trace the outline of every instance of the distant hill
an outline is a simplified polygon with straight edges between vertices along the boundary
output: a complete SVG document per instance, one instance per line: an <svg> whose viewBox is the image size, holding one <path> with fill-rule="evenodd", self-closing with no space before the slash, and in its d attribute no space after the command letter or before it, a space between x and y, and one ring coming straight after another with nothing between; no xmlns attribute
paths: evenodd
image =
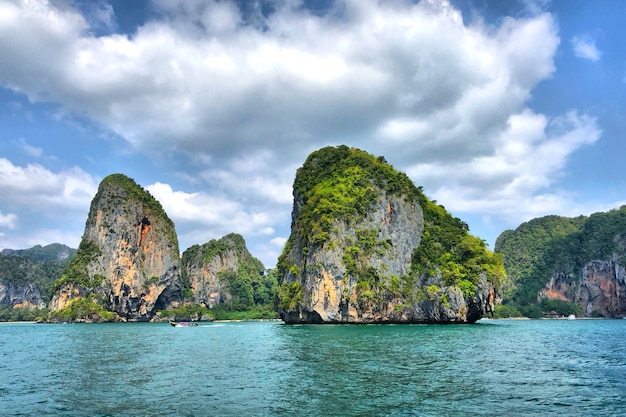
<svg viewBox="0 0 626 417"><path fill-rule="evenodd" d="M55 261L66 261L73 258L75 255L77 250L60 243L54 243L44 246L36 245L28 249L3 249L0 253L3 255L17 255L25 257L38 262L42 262L54 260Z"/></svg>
<svg viewBox="0 0 626 417"><path fill-rule="evenodd" d="M38 245L28 249L5 249L0 252L0 307L30 307L41 308L46 307L52 296L52 285L62 274L69 262L76 255L76 250L62 244L55 243L43 247Z"/></svg>
<svg viewBox="0 0 626 417"><path fill-rule="evenodd" d="M626 312L626 274L623 269L626 262L626 205L618 209L572 218L557 216L546 216L521 224L517 229L504 231L496 240L495 251L502 254L504 263L511 285L504 292L504 303L518 307L523 310L541 314L536 307L546 310L560 305L549 300L555 300L575 304L588 316L622 317Z"/></svg>

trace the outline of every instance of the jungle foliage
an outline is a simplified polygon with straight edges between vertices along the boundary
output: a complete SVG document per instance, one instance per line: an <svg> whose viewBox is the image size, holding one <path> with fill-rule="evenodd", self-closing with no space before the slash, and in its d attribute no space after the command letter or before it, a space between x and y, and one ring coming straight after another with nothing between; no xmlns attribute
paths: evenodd
<svg viewBox="0 0 626 417"><path fill-rule="evenodd" d="M421 193L404 173L397 171L382 157L377 157L360 150L342 145L337 147L326 147L312 153L297 171L293 186L295 192L302 196L304 204L294 227L295 232L310 245L324 244L328 239L330 230L335 220L352 223L365 217L377 198L377 193L375 187L386 190L389 195L400 195L413 200L417 199Z"/></svg>
<svg viewBox="0 0 626 417"><path fill-rule="evenodd" d="M580 279L580 269L590 260L609 260L616 256L618 261L624 262L626 253L626 205L617 209L585 216L571 218L552 215L534 219L521 225L515 230L507 230L500 235L496 242L495 251L503 255L504 264L510 279L510 284L503 293L504 303L515 307L521 312L537 313L537 309L545 314L547 306L537 299L538 293L550 279L553 274L559 272Z"/></svg>
<svg viewBox="0 0 626 417"><path fill-rule="evenodd" d="M90 241L83 239L80 244L75 256L71 261L60 278L55 281L52 290L53 295L57 291L64 285L68 283L79 285L86 289L91 289L101 285L103 277L99 276L90 277L87 268L88 264L99 257L101 252L97 245Z"/></svg>
<svg viewBox="0 0 626 417"><path fill-rule="evenodd" d="M466 297L472 296L475 292L482 275L484 274L488 282L492 283L498 292L505 285L507 277L501 255L488 250L486 243L482 240L469 234L468 224L453 216L442 207L421 194L420 201L424 214L424 230L420 244L413 253L412 268L419 275L425 274L433 276L440 272L445 285L456 285L461 289Z"/></svg>
<svg viewBox="0 0 626 417"><path fill-rule="evenodd" d="M108 322L113 321L116 317L116 313L106 310L97 300L95 296L77 298L70 302L67 308L56 311L50 312L48 319L52 321L67 322L74 322L84 320L88 320L100 322Z"/></svg>
<svg viewBox="0 0 626 417"><path fill-rule="evenodd" d="M337 147L326 147L312 153L297 172L294 184L294 194L297 204L301 204L299 216L293 220L292 233L278 262L278 270L281 277L287 274L298 276L297 266L289 264L287 257L296 239L304 243L304 250L334 243L329 241L330 233L335 222L342 221L351 226L365 217L377 201L379 190L384 190L388 196L398 196L412 202L419 203L423 210L424 218L424 229L421 241L413 256L411 275L406 277L380 277L381 272L366 266L362 259L374 251L385 251L391 243L377 240L377 230L357 230L357 239L344 249L343 260L348 274L358 277L357 296L364 301L374 300L382 292L410 298L414 296L416 284L421 276L441 274L446 285L458 285L466 295L473 295L482 274L498 287L502 286L506 278L501 256L489 251L483 241L468 234L468 225L447 212L443 206L437 205L425 196L421 187L416 187L407 175L394 169L383 157L376 157L360 150L342 145ZM289 282L281 284L278 305L291 305L300 292Z"/></svg>
<svg viewBox="0 0 626 417"><path fill-rule="evenodd" d="M32 284L39 289L42 299L46 303L50 302L53 292L53 285L56 280L59 279L70 261L76 250L70 248L69 257L64 259L59 260L58 252L43 252L40 247L34 247L34 253L27 250L11 251L10 254L0 254L0 283L8 284L10 282L17 284ZM63 245L60 246L69 249Z"/></svg>
<svg viewBox="0 0 626 417"><path fill-rule="evenodd" d="M216 257L224 259L231 257L237 257L237 270L225 270L218 272L218 277L226 286L232 297L232 303L227 306L219 306L213 315L224 316L225 312L236 312L272 310L274 300L277 290L277 280L275 270L265 273L265 269L261 261L251 255L248 250L242 235L231 233L218 240L214 239L202 245L194 245L183 253L182 262L183 266L182 270L183 292L187 299L193 299L193 294L190 284L188 266L198 262L208 266Z"/></svg>
<svg viewBox="0 0 626 417"><path fill-rule="evenodd" d="M32 321L43 321L48 315L49 310L46 308L42 309L32 308L12 308L4 306L0 306L0 322Z"/></svg>

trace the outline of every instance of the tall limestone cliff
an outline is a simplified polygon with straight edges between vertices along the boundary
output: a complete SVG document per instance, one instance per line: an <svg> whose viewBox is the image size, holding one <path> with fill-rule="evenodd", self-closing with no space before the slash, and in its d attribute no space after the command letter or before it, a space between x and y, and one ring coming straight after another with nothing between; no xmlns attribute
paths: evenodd
<svg viewBox="0 0 626 417"><path fill-rule="evenodd" d="M280 282L276 307L281 319L288 323L472 323L492 309L496 288L505 276L500 258L486 250L484 242L468 234L467 225L427 199L406 175L398 172L381 157L377 158L358 149L340 146L323 148L311 154L297 173L294 183L291 234L278 263Z"/></svg>
<svg viewBox="0 0 626 417"><path fill-rule="evenodd" d="M55 285L55 293L50 306L53 312L70 306L71 301L86 298L117 314L122 320L137 321L149 321L159 309L178 304L181 298L180 258L177 239L173 222L167 216L159 202L131 179L121 174L113 174L103 179L96 195L92 201L83 236L76 255L61 278Z"/></svg>
<svg viewBox="0 0 626 417"><path fill-rule="evenodd" d="M626 205L619 209L573 218L554 216L541 217L522 224L516 229L503 232L496 241L496 251L503 253L505 265L511 279L512 287L506 291L504 301L521 307L540 303L544 300L561 300L578 305L586 316L625 317L626 311Z"/></svg>
<svg viewBox="0 0 626 417"><path fill-rule="evenodd" d="M221 305L244 309L256 304L267 304L273 301L272 282L264 277L265 269L261 261L251 255L242 236L238 234L231 233L218 240L212 240L202 245L193 245L184 252L182 258L182 271L183 285L186 290L185 301L211 308Z"/></svg>

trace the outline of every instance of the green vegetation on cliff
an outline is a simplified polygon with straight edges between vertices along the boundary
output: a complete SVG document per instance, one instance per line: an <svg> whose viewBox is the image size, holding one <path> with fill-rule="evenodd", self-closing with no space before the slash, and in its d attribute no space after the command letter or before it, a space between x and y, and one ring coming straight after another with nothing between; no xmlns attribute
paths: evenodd
<svg viewBox="0 0 626 417"><path fill-rule="evenodd" d="M292 233L278 261L279 276L299 276L300 267L289 263L288 256L297 241L302 247L305 255L311 248L339 244L345 245L342 258L347 274L357 278L356 292L359 302L378 302L387 297L403 297L410 303L418 297L431 297L433 292L423 291L419 293L418 284L425 277L435 277L440 274L446 286L458 286L466 296L473 296L482 276L499 290L507 279L501 256L490 251L482 240L469 234L467 224L447 212L443 206L437 205L425 196L421 187L417 187L405 174L396 170L381 157L376 157L361 150L341 145L337 147L326 147L312 153L298 170L294 182L295 210L299 209L299 215L293 219ZM412 269L409 275L402 277L392 276L367 265L367 257L373 253L384 253L394 242L378 239L378 229L362 229L356 231L356 239L349 239L343 242L331 242L330 237L337 222L344 222L350 226L365 218L377 202L381 190L388 196L400 197L407 201L420 205L423 211L424 227L420 245L416 248L412 258ZM290 282L284 282L279 289L278 306L290 306L301 292Z"/></svg>
<svg viewBox="0 0 626 417"><path fill-rule="evenodd" d="M537 299L539 291L544 287L554 273L578 275L584 264L592 260L607 260L616 255L621 262L625 262L626 246L626 205L607 212L572 218L551 215L538 218L522 224L515 230L507 230L500 235L496 242L495 250L503 255L504 262L511 284L503 294L504 304L516 307L522 314L530 316L537 315L538 311L547 312L548 305L544 305Z"/></svg>
<svg viewBox="0 0 626 417"><path fill-rule="evenodd" d="M420 244L413 253L412 267L418 275L426 274L434 277L439 271L445 284L458 286L463 292L466 297L473 295L481 278L482 273L486 276L488 282L494 285L498 292L506 282L506 274L501 256L487 249L485 242L469 233L469 229L466 223L448 213L443 206L437 205L421 194L420 199L424 214L424 230Z"/></svg>
<svg viewBox="0 0 626 417"><path fill-rule="evenodd" d="M521 224L516 231L508 230L502 233L496 241L495 251L503 255L504 262L511 284L504 292L503 296L506 301L522 305L536 304L538 292L550 278L554 267L561 269L558 265L572 264L571 254L576 251L575 246L579 244L574 236L578 234L586 219L585 217L569 218L557 216L546 216Z"/></svg>
<svg viewBox="0 0 626 417"><path fill-rule="evenodd" d="M211 315L217 318L233 317L258 318L267 318L268 312L274 317L273 304L277 288L277 282L275 270L267 274L261 261L251 255L246 246L244 238L240 234L231 233L218 240L214 239L202 245L193 245L184 252L182 258L182 272L183 290L186 300L190 301L195 297L191 288L189 272L194 263L200 262L203 268L208 267L217 258L225 263L228 258L237 258L236 270L225 269L217 272L218 280L224 284L232 299L231 303L217 306L211 310Z"/></svg>
<svg viewBox="0 0 626 417"><path fill-rule="evenodd" d="M311 153L302 167L298 169L294 183L294 190L302 197L304 205L294 228L297 234L312 245L322 244L327 241L334 221L356 222L366 216L372 205L376 202L377 194L375 187L386 190L389 195L396 195L415 200L422 194L405 174L397 171L381 157L377 158L361 150L342 145L337 147L327 147Z"/></svg>
<svg viewBox="0 0 626 417"><path fill-rule="evenodd" d="M54 284L52 289L52 293L56 292L64 285L68 283L78 285L86 289L91 289L101 285L103 276L98 276L90 277L87 268L88 264L97 258L102 253L95 243L83 239L80 244L75 256L70 262L63 274Z"/></svg>
<svg viewBox="0 0 626 417"><path fill-rule="evenodd" d="M65 268L67 267L69 260L63 260L61 261L49 259L40 261L35 261L26 255L0 255L0 283L6 284L10 282L14 284L33 284L39 289L42 300L46 303L50 302L53 292L53 286L55 281L60 278Z"/></svg>
<svg viewBox="0 0 626 417"><path fill-rule="evenodd" d="M48 319L54 322L73 322L82 321L105 322L113 321L116 317L115 313L107 310L103 307L101 302L97 301L95 296L91 296L89 297L79 298L71 301L68 307L57 311L51 312Z"/></svg>

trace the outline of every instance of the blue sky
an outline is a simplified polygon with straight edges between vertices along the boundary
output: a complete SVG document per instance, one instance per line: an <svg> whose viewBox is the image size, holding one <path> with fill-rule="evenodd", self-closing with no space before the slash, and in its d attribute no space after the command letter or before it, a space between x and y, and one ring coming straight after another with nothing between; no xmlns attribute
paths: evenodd
<svg viewBox="0 0 626 417"><path fill-rule="evenodd" d="M549 214L573 216L616 208L626 202L623 167L626 105L626 2L615 0L506 1L469 0L375 1L353 0L300 1L294 0L228 1L164 0L144 1L0 0L0 248L24 248L56 242L78 247L91 201L101 180L110 173L123 173L133 178L159 200L176 225L181 250L236 231L244 236L253 255L272 268L290 231L291 188L295 173L310 152L324 146L346 144L383 157L425 189L426 194L470 225L470 231L493 247L498 234L530 219Z"/></svg>

